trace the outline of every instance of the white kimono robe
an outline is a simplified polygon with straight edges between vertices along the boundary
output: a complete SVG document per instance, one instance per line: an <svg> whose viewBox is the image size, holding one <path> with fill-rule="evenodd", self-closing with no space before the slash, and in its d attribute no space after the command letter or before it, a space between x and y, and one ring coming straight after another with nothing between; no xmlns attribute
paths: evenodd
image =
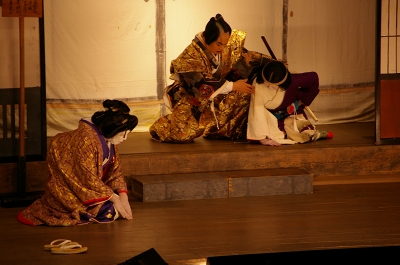
<svg viewBox="0 0 400 265"><path fill-rule="evenodd" d="M282 103L285 93L285 91L281 89L275 90L271 89L264 84L258 84L254 81L253 85L255 86L255 93L251 95L250 107L248 116L247 139L250 140L254 140L271 139L281 144L294 144L297 142L286 138L285 140L285 134L279 129L277 118L267 109L275 109Z"/></svg>

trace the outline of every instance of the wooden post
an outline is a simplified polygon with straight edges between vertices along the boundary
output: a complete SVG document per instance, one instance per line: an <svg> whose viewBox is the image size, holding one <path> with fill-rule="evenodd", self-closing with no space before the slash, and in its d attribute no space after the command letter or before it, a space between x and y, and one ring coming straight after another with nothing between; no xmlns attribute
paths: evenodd
<svg viewBox="0 0 400 265"><path fill-rule="evenodd" d="M22 17L19 17L19 32L20 54L20 90L19 113L19 132L20 136L19 137L21 145L20 146L20 156L25 156L25 147L24 143L25 133L25 77L25 60L24 55L25 57L24 48L24 17L20 16Z"/></svg>
<svg viewBox="0 0 400 265"><path fill-rule="evenodd" d="M18 207L23 206L32 202L31 200L26 200L26 165L25 142L25 63L24 40L24 17L42 17L43 7L42 0L23 1L19 0L9 0L5 1L2 1L2 13L3 17L19 17L19 35L20 57L20 76L19 111L19 155L18 162L17 191L18 201L2 201L2 206L6 205L9 206L14 206Z"/></svg>
<svg viewBox="0 0 400 265"><path fill-rule="evenodd" d="M26 195L26 167L25 144L25 64L24 41L24 17L20 15L19 20L19 31L20 53L20 89L19 112L19 138L20 148L18 164L18 197L23 199Z"/></svg>

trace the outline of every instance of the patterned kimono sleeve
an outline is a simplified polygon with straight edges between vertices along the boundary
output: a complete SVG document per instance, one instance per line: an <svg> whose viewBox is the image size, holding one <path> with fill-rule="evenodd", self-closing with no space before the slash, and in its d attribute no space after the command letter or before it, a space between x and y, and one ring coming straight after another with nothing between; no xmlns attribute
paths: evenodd
<svg viewBox="0 0 400 265"><path fill-rule="evenodd" d="M123 191L127 192L127 186L122 170L117 148L115 148L115 153L116 151L115 158L115 162L110 166L109 170L104 178L105 179L104 181L107 186L111 188L114 192Z"/></svg>
<svg viewBox="0 0 400 265"><path fill-rule="evenodd" d="M245 55L247 52L248 57L250 62L249 62L252 67L263 66L267 63L273 60L272 57L269 56L265 54L254 51L244 51Z"/></svg>
<svg viewBox="0 0 400 265"><path fill-rule="evenodd" d="M105 184L102 180L103 171L102 170L102 150L100 142L98 140L97 135L93 135L93 137L86 137L76 146L74 155L75 159L74 168L71 175L67 176L70 180L69 184L75 191L76 196L80 199L80 201L86 205L91 205L103 202L109 199L113 193L112 189Z"/></svg>
<svg viewBox="0 0 400 265"><path fill-rule="evenodd" d="M258 52L245 50L244 48L242 59L238 62L236 67L240 70L242 77L247 78L249 84L252 84L254 80L255 80L257 76L262 70L265 65L269 62L273 60L270 56ZM240 65L245 67L240 68Z"/></svg>

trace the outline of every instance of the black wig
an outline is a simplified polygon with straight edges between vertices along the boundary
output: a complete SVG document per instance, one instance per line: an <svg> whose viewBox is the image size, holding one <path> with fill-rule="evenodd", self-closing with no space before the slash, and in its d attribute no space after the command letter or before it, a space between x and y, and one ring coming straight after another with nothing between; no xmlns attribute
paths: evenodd
<svg viewBox="0 0 400 265"><path fill-rule="evenodd" d="M224 33L229 32L229 35L231 35L232 30L230 26L229 25L220 14L215 15L217 16L211 18L207 24L203 33L203 36L207 45L209 45L215 41L219 38L221 29L222 29Z"/></svg>
<svg viewBox="0 0 400 265"><path fill-rule="evenodd" d="M130 109L124 102L117 100L110 100L108 99L103 102L103 107L107 110L95 112L92 116L91 119L93 123L97 126L104 137L108 139L113 137L120 132L128 130L130 131L134 129L138 123L137 117L129 114Z"/></svg>
<svg viewBox="0 0 400 265"><path fill-rule="evenodd" d="M277 83L281 82L286 76L286 80L281 84L279 84L279 87L285 90L288 88L291 82L291 75L284 63L280 61L274 60L272 60L263 66L257 74L256 81L259 85L265 82L265 80L270 83Z"/></svg>

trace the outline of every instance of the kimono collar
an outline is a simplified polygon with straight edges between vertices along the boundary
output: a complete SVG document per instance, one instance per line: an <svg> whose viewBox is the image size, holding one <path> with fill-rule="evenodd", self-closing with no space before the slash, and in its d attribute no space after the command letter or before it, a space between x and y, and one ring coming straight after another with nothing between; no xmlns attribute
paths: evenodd
<svg viewBox="0 0 400 265"><path fill-rule="evenodd" d="M107 142L105 138L101 133L97 127L91 122L85 119L81 119L81 121L89 125L97 134L101 143L103 151L103 159L108 159L109 162L110 160L110 158L114 156L115 151L114 150L114 145L111 145L109 149Z"/></svg>
<svg viewBox="0 0 400 265"><path fill-rule="evenodd" d="M211 64L214 68L218 68L219 64L217 60L213 54L209 51L206 49L205 44L201 35L203 33L198 33L193 40L203 51L205 53Z"/></svg>

